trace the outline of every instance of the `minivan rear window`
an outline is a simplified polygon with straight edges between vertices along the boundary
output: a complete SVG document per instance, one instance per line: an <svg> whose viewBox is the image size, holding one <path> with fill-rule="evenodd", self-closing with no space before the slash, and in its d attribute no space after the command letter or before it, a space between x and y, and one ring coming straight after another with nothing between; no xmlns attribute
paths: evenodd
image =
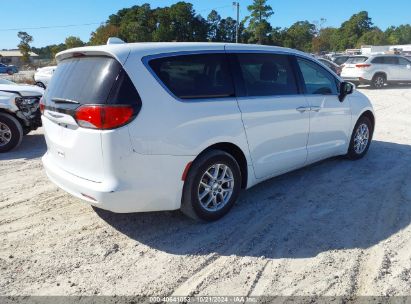
<svg viewBox="0 0 411 304"><path fill-rule="evenodd" d="M172 94L182 99L217 98L231 97L235 95L233 83L229 68L229 64L225 54L216 53L214 54L205 54L183 55L159 58L150 60L149 65L156 75Z"/></svg>
<svg viewBox="0 0 411 304"><path fill-rule="evenodd" d="M139 105L141 102L138 92L127 74L123 69L121 64L114 58L102 56L83 56L70 58L61 61L55 71L45 96L45 103L46 107L56 110L67 109L73 109L84 104L122 104ZM62 101L73 101L73 103ZM58 99L61 102L54 102Z"/></svg>
<svg viewBox="0 0 411 304"><path fill-rule="evenodd" d="M363 56L359 56L357 57L353 57L349 58L346 62L346 64L353 64L362 63L366 61L367 59L368 61L368 57Z"/></svg>

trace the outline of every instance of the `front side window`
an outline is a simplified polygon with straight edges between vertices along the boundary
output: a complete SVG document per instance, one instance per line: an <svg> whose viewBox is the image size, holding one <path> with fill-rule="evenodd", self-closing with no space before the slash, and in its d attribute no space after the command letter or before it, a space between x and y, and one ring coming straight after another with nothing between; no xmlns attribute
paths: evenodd
<svg viewBox="0 0 411 304"><path fill-rule="evenodd" d="M326 95L333 94L337 94L337 88L335 78L327 71L317 64L311 61L300 58L296 58L301 71L303 77L303 81L306 89L306 94L322 94Z"/></svg>
<svg viewBox="0 0 411 304"><path fill-rule="evenodd" d="M400 66L401 65L406 65L404 66L409 65L411 64L411 63L410 61L404 58L399 57L400 58L398 58Z"/></svg>
<svg viewBox="0 0 411 304"><path fill-rule="evenodd" d="M215 98L222 98L235 96L234 87L229 68L229 64L225 54L215 53L217 54L205 54L185 55L175 56L153 59L149 61L149 65L154 72L164 85L176 96L182 99Z"/></svg>
<svg viewBox="0 0 411 304"><path fill-rule="evenodd" d="M292 67L288 55L253 53L236 54L237 56L247 96L267 96L290 95L298 94L298 90Z"/></svg>

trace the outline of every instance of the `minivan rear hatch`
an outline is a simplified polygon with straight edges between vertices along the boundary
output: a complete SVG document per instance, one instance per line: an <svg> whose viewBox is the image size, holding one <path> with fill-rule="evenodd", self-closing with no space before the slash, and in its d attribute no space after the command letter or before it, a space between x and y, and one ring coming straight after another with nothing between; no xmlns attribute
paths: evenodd
<svg viewBox="0 0 411 304"><path fill-rule="evenodd" d="M141 102L137 92L130 79L120 63L114 58L106 56L87 56L81 54L77 56L67 58L60 61L42 101L44 106L43 113L43 121L49 156L56 166L76 176L95 182L102 182L104 178L104 173L102 143L102 132L112 132L112 130L102 130L93 126L89 128L86 121L81 123L77 115L80 108L96 108L109 105L118 106L125 103L133 106L136 115Z"/></svg>

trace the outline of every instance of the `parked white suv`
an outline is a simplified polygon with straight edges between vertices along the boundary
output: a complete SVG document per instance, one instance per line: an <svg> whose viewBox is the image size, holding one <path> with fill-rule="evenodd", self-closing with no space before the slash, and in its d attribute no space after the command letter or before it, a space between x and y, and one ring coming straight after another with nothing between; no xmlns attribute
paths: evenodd
<svg viewBox="0 0 411 304"><path fill-rule="evenodd" d="M370 84L377 89L383 88L385 84L396 83L407 83L411 82L411 61L402 56L394 55L379 55L365 56L361 55L352 57L345 62L341 75L344 80L350 81L356 84Z"/></svg>
<svg viewBox="0 0 411 304"><path fill-rule="evenodd" d="M342 81L337 75L307 54L289 49L252 45L201 43L137 43L77 48L57 54L58 66L43 100L43 122L48 150L43 159L44 166L50 179L63 189L97 207L121 213L180 209L188 215L206 220L215 220L226 214L233 205L242 189L247 188L272 177L336 155L346 155L352 159L361 158L368 150L374 130L374 116L371 103L364 95L353 90L353 85Z"/></svg>
<svg viewBox="0 0 411 304"><path fill-rule="evenodd" d="M35 74L34 75L35 84L40 87L45 89L48 85L51 79L56 68L56 66L50 66L46 67L40 68L37 69Z"/></svg>

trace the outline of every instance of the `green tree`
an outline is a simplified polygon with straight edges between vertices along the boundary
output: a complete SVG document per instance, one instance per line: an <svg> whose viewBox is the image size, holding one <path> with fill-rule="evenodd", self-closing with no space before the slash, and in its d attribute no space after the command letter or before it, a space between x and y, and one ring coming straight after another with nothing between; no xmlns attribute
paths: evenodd
<svg viewBox="0 0 411 304"><path fill-rule="evenodd" d="M315 25L307 21L299 21L294 23L291 27L287 29L284 41L284 46L297 49L308 52L310 52L312 48L312 41L314 37L315 29Z"/></svg>
<svg viewBox="0 0 411 304"><path fill-rule="evenodd" d="M277 28L273 28L270 34L270 39L271 39L270 43L271 45L280 46L284 46L284 42L286 35L286 30L279 27L275 27Z"/></svg>
<svg viewBox="0 0 411 304"><path fill-rule="evenodd" d="M172 20L170 16L169 7L164 7L166 8L159 8L155 10L154 15L157 21L157 25L156 28L153 33L153 41L172 41L174 36L172 26Z"/></svg>
<svg viewBox="0 0 411 304"><path fill-rule="evenodd" d="M22 55L22 62L24 63L28 63L30 60L30 53L31 49L30 44L33 40L33 37L26 32L21 32L20 30L17 35L20 40L20 43L18 44L18 48L20 51Z"/></svg>
<svg viewBox="0 0 411 304"><path fill-rule="evenodd" d="M115 25L109 24L105 24L100 26L95 30L97 31L92 32L91 35L89 43L91 45L103 45L107 43L108 38L113 37L118 37L119 35L119 27Z"/></svg>
<svg viewBox="0 0 411 304"><path fill-rule="evenodd" d="M77 47L81 47L85 45L85 43L78 37L72 36L70 36L65 39L65 44L67 49L75 48Z"/></svg>
<svg viewBox="0 0 411 304"><path fill-rule="evenodd" d="M401 25L397 27L393 26L389 27L385 32L385 36L388 43L391 44L411 44L411 25L409 24L404 24L406 25Z"/></svg>
<svg viewBox="0 0 411 304"><path fill-rule="evenodd" d="M121 38L128 42L146 42L153 41L152 36L153 33L156 28L156 20L154 14L154 10L151 10L150 5L147 3L140 6L134 6L127 10L122 12L123 16L120 18L121 20L119 28L121 29L119 34Z"/></svg>
<svg viewBox="0 0 411 304"><path fill-rule="evenodd" d="M53 60L55 60L55 58L56 54L62 51L66 50L66 45L64 44L58 44L60 45L55 45L51 47L51 55Z"/></svg>
<svg viewBox="0 0 411 304"><path fill-rule="evenodd" d="M359 38L367 32L372 30L372 19L368 16L368 12L362 11L357 14L354 14L349 20L344 22L341 26L340 31L340 39L338 42L338 49L343 50L349 48L353 48L357 45Z"/></svg>
<svg viewBox="0 0 411 304"><path fill-rule="evenodd" d="M320 53L326 51L334 51L339 50L335 48L336 45L339 40L339 33L338 29L330 27L320 29L317 35L313 38L312 43L312 51L316 53Z"/></svg>
<svg viewBox="0 0 411 304"><path fill-rule="evenodd" d="M268 0L254 0L252 4L247 7L248 11L250 12L250 16L246 18L247 22L249 19L249 24L247 30L250 34L249 40L248 41L252 43L256 43L260 44L269 43L270 39L270 33L272 29L271 25L268 21L268 18L274 14L273 10L271 6L266 4Z"/></svg>
<svg viewBox="0 0 411 304"><path fill-rule="evenodd" d="M205 19L200 16L196 16L193 7L191 3L182 2L178 2L170 7L170 16L172 20L172 24L171 26L173 33L175 41L207 41L208 25Z"/></svg>
<svg viewBox="0 0 411 304"><path fill-rule="evenodd" d="M218 36L219 40L216 41L227 42L231 42L229 43L235 42L236 38L236 26L237 22L233 18L229 17L226 18L221 20L218 26ZM239 36L241 36L241 31L242 33L241 25L239 28Z"/></svg>
<svg viewBox="0 0 411 304"><path fill-rule="evenodd" d="M215 42L235 42L236 32L236 22L233 18L229 17L222 19L220 15L213 9L207 17L208 27L208 40Z"/></svg>
<svg viewBox="0 0 411 304"><path fill-rule="evenodd" d="M385 35L379 28L375 28L370 31L365 32L359 39L357 43L357 47L361 47L363 45L383 45L387 43Z"/></svg>
<svg viewBox="0 0 411 304"><path fill-rule="evenodd" d="M220 27L221 17L217 12L216 10L212 10L209 14L207 18L208 26L209 26L208 39L210 41L221 41L220 32Z"/></svg>

